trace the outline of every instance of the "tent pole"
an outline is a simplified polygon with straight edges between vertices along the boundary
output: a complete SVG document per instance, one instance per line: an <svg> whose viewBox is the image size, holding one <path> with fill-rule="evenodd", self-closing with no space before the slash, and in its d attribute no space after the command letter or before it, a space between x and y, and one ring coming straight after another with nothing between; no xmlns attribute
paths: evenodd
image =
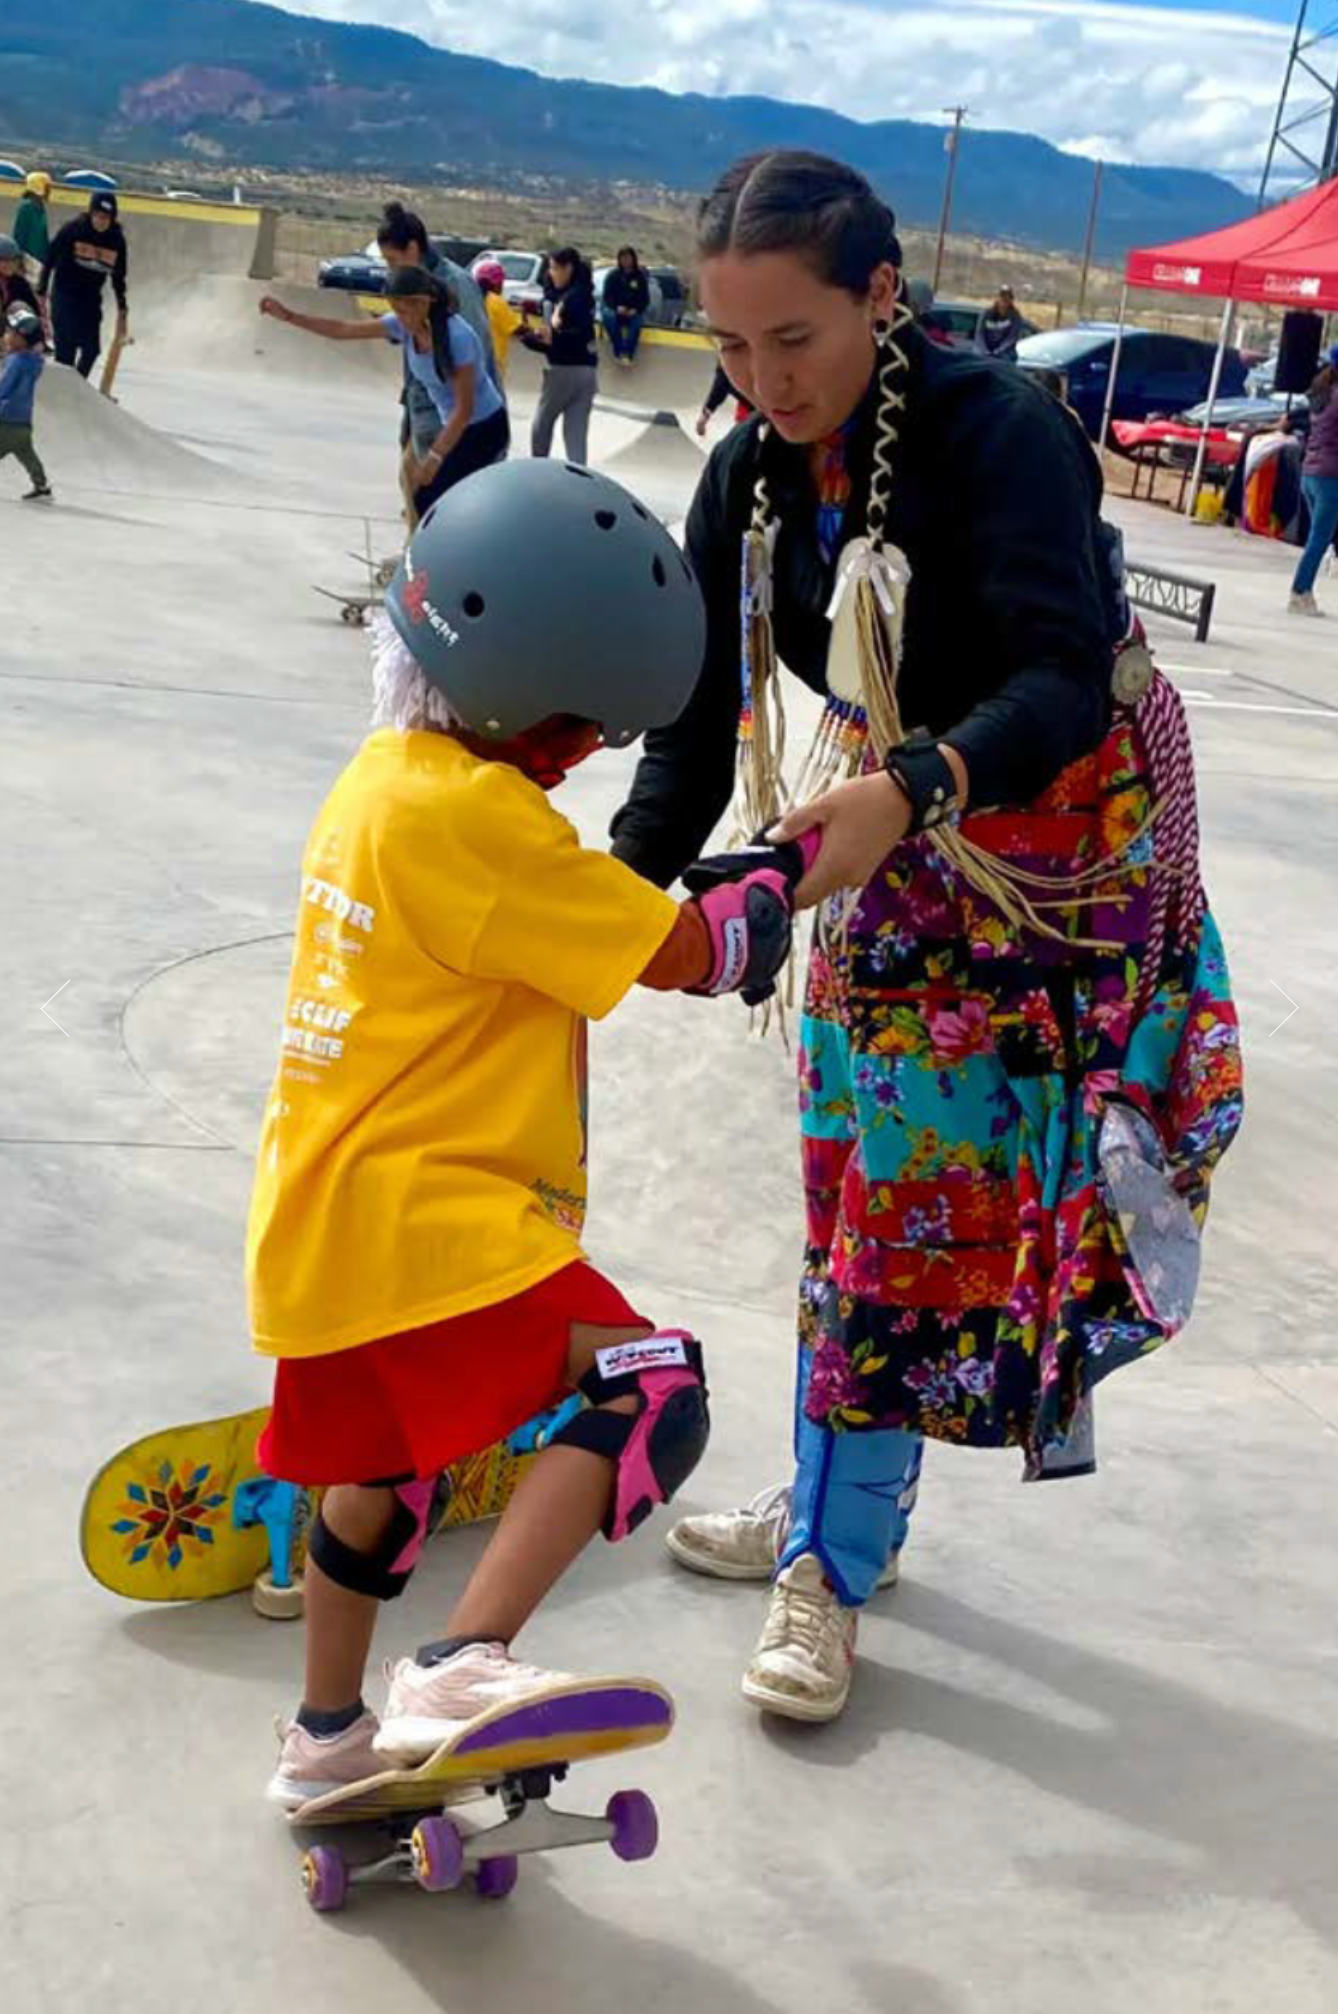
<svg viewBox="0 0 1338 2014"><path fill-rule="evenodd" d="M1197 448L1187 513L1193 518L1202 485L1202 480L1207 451L1208 436L1212 425L1214 407L1220 384L1234 303L1229 298L1225 303L1206 407Z"/></svg>
<svg viewBox="0 0 1338 2014"><path fill-rule="evenodd" d="M1113 408L1117 375L1121 358L1129 291L1127 279L1122 290L1119 312L1117 333L1111 363L1110 373L1098 442L1098 451L1104 451L1106 444Z"/></svg>

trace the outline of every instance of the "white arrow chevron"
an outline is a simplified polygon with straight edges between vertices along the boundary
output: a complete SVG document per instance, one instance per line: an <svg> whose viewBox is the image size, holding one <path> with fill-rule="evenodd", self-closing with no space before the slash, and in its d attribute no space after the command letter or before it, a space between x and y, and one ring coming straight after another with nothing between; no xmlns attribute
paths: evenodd
<svg viewBox="0 0 1338 2014"><path fill-rule="evenodd" d="M1289 1014L1270 1032L1269 1040L1278 1033L1290 1020L1299 1009L1298 1004L1294 1002L1290 998L1276 981L1269 981L1288 1003L1290 1010Z"/></svg>

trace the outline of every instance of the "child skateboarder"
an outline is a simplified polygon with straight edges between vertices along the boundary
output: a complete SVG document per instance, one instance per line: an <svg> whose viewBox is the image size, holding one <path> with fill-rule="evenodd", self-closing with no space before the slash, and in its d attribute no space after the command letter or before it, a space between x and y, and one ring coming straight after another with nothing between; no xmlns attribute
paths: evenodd
<svg viewBox="0 0 1338 2014"><path fill-rule="evenodd" d="M34 443L33 420L36 389L44 367L42 322L34 312L17 307L3 326L3 359L0 363L0 461L14 454L27 473L33 486L24 494L23 501L51 501L54 495Z"/></svg>
<svg viewBox="0 0 1338 2014"><path fill-rule="evenodd" d="M768 988L786 956L802 850L760 848L753 870L680 905L602 853L585 849L546 795L579 760L676 718L698 677L705 624L696 583L666 531L613 482L558 463L523 461L485 469L438 501L412 539L374 635L375 729L332 790L308 838L279 1071L262 1132L247 1245L255 1346L277 1360L272 1418L259 1448L267 1471L327 1489L308 1544L305 1690L267 1794L288 1809L389 1766L423 1759L482 1710L532 1697L564 1676L515 1660L510 1645L535 1608L597 1530L620 1540L675 1491L703 1454L709 1427L701 1345L682 1329L658 1330L583 1258L585 1021L607 1015L635 984L707 994ZM486 1446L575 1392L520 1486L439 1638L395 1664L383 1717L367 1711L361 1689L379 1603L402 1593L424 1544L437 1473L454 1457ZM535 603L544 607L543 642L534 647Z"/></svg>

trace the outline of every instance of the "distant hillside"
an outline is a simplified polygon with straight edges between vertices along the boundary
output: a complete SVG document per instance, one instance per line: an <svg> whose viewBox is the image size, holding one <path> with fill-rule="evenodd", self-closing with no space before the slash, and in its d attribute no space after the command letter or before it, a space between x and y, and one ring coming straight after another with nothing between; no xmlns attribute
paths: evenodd
<svg viewBox="0 0 1338 2014"><path fill-rule="evenodd" d="M449 53L400 32L316 20L237 0L4 0L0 12L0 148L24 134L39 134L82 155L102 147L124 159L193 155L203 161L500 181L520 175L695 189L739 153L775 145L805 145L847 158L873 177L907 223L931 224L937 216L945 161L941 129L904 121L860 124L824 110L756 98L713 98L545 79L532 72ZM955 222L962 230L1054 248L1074 248L1082 238L1090 190L1091 166L1027 135L967 129L961 158ZM1230 222L1249 208L1241 191L1212 175L1173 169L1113 168L1106 177L1100 249L1106 254Z"/></svg>

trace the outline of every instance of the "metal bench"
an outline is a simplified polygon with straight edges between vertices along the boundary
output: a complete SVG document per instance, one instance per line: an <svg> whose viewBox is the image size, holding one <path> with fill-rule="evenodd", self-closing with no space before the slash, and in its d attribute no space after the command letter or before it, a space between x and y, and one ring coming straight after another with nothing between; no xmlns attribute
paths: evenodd
<svg viewBox="0 0 1338 2014"><path fill-rule="evenodd" d="M1132 603L1177 621L1187 623L1194 628L1196 641L1202 643L1208 640L1216 593L1215 583L1130 561L1126 565L1126 589Z"/></svg>

